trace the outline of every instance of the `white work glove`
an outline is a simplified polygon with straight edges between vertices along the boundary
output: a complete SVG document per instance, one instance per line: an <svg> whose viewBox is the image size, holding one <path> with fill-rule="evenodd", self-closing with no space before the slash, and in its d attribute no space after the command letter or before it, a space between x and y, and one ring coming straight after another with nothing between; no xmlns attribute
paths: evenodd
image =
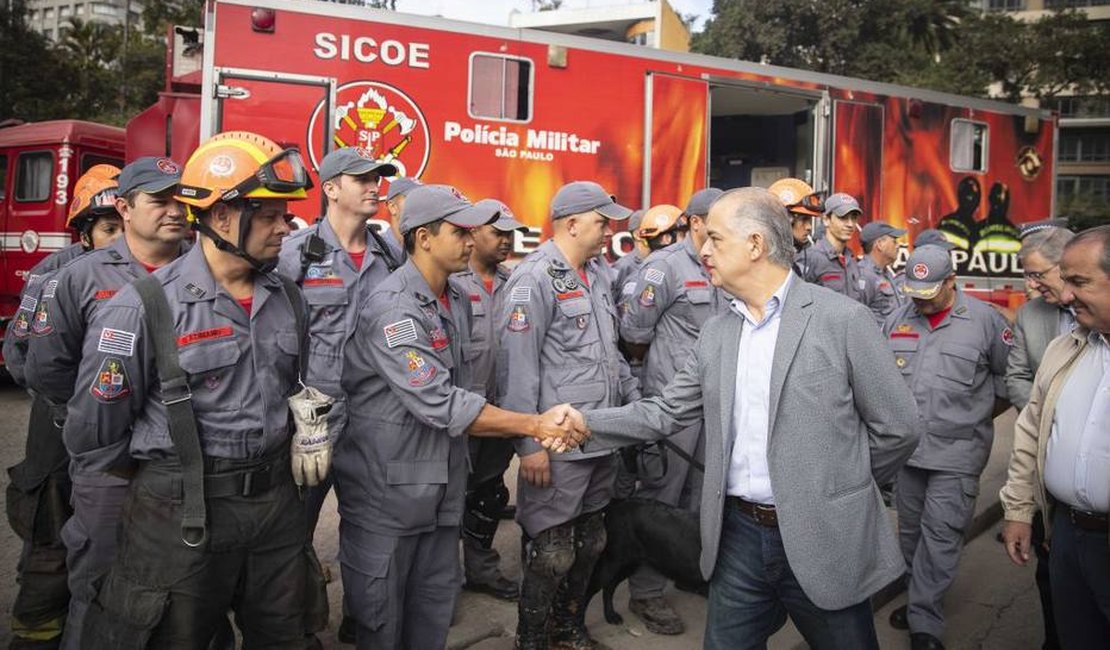
<svg viewBox="0 0 1110 650"><path fill-rule="evenodd" d="M332 443L329 437L327 415L336 400L312 387L305 387L287 399L294 418L295 428L291 448L292 474L296 485L317 486L327 475L329 468Z"/></svg>

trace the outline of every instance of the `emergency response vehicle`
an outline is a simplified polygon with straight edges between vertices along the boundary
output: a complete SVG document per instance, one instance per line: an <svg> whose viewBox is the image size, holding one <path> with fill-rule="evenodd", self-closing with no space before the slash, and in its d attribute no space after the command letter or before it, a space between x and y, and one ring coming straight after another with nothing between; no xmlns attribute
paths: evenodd
<svg viewBox="0 0 1110 650"><path fill-rule="evenodd" d="M72 190L77 179L94 165L104 163L123 167L125 134L120 128L76 120L60 120L0 127L0 336L17 310L26 272L47 255L69 245L76 238L65 226Z"/></svg>
<svg viewBox="0 0 1110 650"><path fill-rule="evenodd" d="M632 209L662 203L681 205L700 187L767 186L780 177L800 177L822 193L847 192L859 199L865 219L882 219L911 233L946 224L966 234L954 257L964 285L1002 303L1021 290L1015 226L1054 215L1056 118L1050 111L851 78L547 32L496 27L333 3L284 0L209 0L201 29L173 29L167 67L174 71L157 103L127 124L127 160L154 154L185 161L201 139L224 130L245 129L300 149L313 169L334 146L361 146L398 167L405 176L452 184L474 199L493 197L503 200L532 231L515 239L518 254L533 249L543 237L550 198L563 183L580 179L596 180ZM319 188L312 189L309 200L290 207L309 223L323 210ZM18 271L38 260L29 258L15 266L6 260L11 301L17 300ZM615 256L630 246L627 233L618 233L611 245ZM61 210L50 231L63 231ZM5 224L5 235L23 231Z"/></svg>

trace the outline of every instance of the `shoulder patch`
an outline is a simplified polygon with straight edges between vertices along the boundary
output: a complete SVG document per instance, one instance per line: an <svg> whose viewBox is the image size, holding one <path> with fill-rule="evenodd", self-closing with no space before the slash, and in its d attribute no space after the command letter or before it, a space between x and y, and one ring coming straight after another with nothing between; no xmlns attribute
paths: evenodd
<svg viewBox="0 0 1110 650"><path fill-rule="evenodd" d="M47 305L46 301L39 301L38 305L35 311L31 327L31 332L36 335L41 336L47 335L53 332L53 326L50 321Z"/></svg>
<svg viewBox="0 0 1110 650"><path fill-rule="evenodd" d="M97 348L98 352L110 354L115 354L127 357L133 356L134 351L135 333L106 327L102 329Z"/></svg>
<svg viewBox="0 0 1110 650"><path fill-rule="evenodd" d="M16 315L12 327L13 336L20 339L26 338L30 332L30 318L28 315L28 311L21 308Z"/></svg>
<svg viewBox="0 0 1110 650"><path fill-rule="evenodd" d="M531 299L531 286L518 286L513 288L510 294L510 302L529 302Z"/></svg>
<svg viewBox="0 0 1110 650"><path fill-rule="evenodd" d="M437 373L436 367L428 364L420 354L412 350L408 350L404 355L408 370L408 383L414 387L421 387L426 385L432 381Z"/></svg>
<svg viewBox="0 0 1110 650"><path fill-rule="evenodd" d="M513 308L510 316L507 328L511 331L516 332L520 332L527 331L530 327L529 317L525 308L523 305L518 305Z"/></svg>
<svg viewBox="0 0 1110 650"><path fill-rule="evenodd" d="M389 348L393 348L403 344L412 342L418 340L415 322L410 318L383 326L383 331L386 337L386 343Z"/></svg>
<svg viewBox="0 0 1110 650"><path fill-rule="evenodd" d="M37 306L38 300L33 296L26 294L24 294L21 299L19 309L28 312L33 313Z"/></svg>
<svg viewBox="0 0 1110 650"><path fill-rule="evenodd" d="M644 274L644 278L647 282L659 285L665 280L665 273L658 269L653 268L645 271Z"/></svg>
<svg viewBox="0 0 1110 650"><path fill-rule="evenodd" d="M90 387L90 394L99 401L107 403L118 401L128 396L131 392L130 383L127 377L122 361L114 357L106 357Z"/></svg>

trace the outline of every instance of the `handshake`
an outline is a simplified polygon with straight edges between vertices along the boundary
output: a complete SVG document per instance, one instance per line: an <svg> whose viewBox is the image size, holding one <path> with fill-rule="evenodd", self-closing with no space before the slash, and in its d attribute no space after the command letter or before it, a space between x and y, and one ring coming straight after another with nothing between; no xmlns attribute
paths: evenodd
<svg viewBox="0 0 1110 650"><path fill-rule="evenodd" d="M531 436L546 449L559 454L575 448L584 443L590 434L586 424L584 415L569 404L560 404L537 416L537 421Z"/></svg>

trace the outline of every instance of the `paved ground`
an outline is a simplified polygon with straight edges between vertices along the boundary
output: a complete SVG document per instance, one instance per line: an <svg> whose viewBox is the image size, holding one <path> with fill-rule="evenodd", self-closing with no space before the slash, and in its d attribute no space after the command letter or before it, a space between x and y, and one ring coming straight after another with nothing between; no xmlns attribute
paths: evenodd
<svg viewBox="0 0 1110 650"><path fill-rule="evenodd" d="M969 544L964 555L960 576L945 605L950 614L950 629L947 640L949 648L1039 648L1041 641L1040 612L1033 586L1033 570L1012 567L994 537L996 524ZM611 626L603 621L599 596L592 604L586 619L593 635L615 650L684 650L701 646L705 612L705 599L677 591L670 596L689 626L686 634L675 637L663 637L647 632L637 617L627 613L627 589L622 586L618 591L614 603L625 618L624 626ZM512 647L512 635L516 621L516 606L486 596L464 593L461 598L458 624L450 631L449 648L471 648L475 650L507 650ZM22 457L29 398L5 378L0 384L0 465L8 468ZM1005 460L1009 453L1009 433L1013 417L1011 413L998 420L999 440L984 478L978 511L980 521L988 522L997 503L997 490L1004 476ZM15 593L14 570L19 551L18 540L5 523L0 525L0 611L9 612ZM337 547L335 502L332 498L325 506L316 541L319 557L339 574L334 562ZM504 570L510 578L519 578L519 534L513 522L503 522L495 542L504 559ZM891 609L905 601L901 595L876 614L876 625L882 647L897 650L910 647L906 635L889 627L885 620ZM348 648L337 643L333 633L338 625L340 589L338 581L329 586L333 612L331 631L322 639L327 648ZM800 635L789 624L772 639L771 649L805 647ZM7 625L0 626L0 646L8 645Z"/></svg>

